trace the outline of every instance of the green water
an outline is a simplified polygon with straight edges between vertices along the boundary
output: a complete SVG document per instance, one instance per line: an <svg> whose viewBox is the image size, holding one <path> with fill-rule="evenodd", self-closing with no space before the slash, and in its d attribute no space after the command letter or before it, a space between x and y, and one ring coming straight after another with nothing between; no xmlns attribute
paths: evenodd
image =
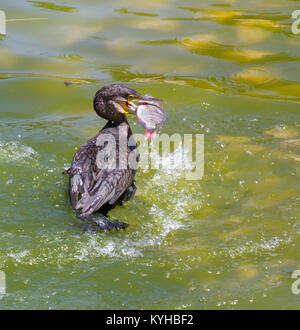
<svg viewBox="0 0 300 330"><path fill-rule="evenodd" d="M300 130L299 123L300 89L299 73L300 35L293 35L291 13L300 6L298 1L274 0L221 0L209 1L149 0L83 1L75 0L37 1L2 0L0 7L7 15L7 34L0 36L0 207L0 269L6 272L6 294L0 298L0 309L112 309L220 309L283 308L300 309L300 297L291 293L293 270L300 269L299 248L299 148ZM164 100L168 118L164 132L170 134L205 134L205 172L202 181L186 181L186 170L139 170L136 177L137 193L134 199L111 211L110 215L131 225L125 232L102 233L95 235L85 233L81 221L73 214L68 199L68 180L60 174L70 163L77 148L104 126L105 121L96 117L92 107L92 99L98 88L114 82L125 83L143 93L150 93ZM134 132L142 133L143 129L131 117ZM72 81L73 85L65 86L63 81Z"/></svg>

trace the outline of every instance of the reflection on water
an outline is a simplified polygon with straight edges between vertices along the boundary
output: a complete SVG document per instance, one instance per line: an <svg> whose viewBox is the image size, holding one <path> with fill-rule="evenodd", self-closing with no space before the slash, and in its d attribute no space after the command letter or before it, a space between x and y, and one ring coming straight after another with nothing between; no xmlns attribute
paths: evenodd
<svg viewBox="0 0 300 330"><path fill-rule="evenodd" d="M0 299L0 308L259 308L298 308L298 297L291 294L291 273L300 267L299 260L299 130L299 37L291 33L291 12L296 9L293 1L276 0L272 2L254 0L250 2L227 0L216 2L188 0L184 2L167 0L137 1L118 0L112 3L94 0L40 1L4 1L1 8L7 15L7 34L0 37L0 88L1 110L0 133L0 199L1 211L0 234L0 269L5 271L7 279L7 294ZM110 216L131 224L125 232L90 234L84 233L84 224L76 218L69 205L67 179L60 174L69 165L75 150L104 125L104 121L96 118L92 106L92 99L97 89L112 82L126 83L142 93L149 93L165 100L168 117L164 133L205 134L205 174L201 181L186 181L186 170L139 170L137 174L137 193L134 199L111 211ZM130 117L134 133L142 133L142 128ZM162 155L162 162L167 161L170 155Z"/></svg>
<svg viewBox="0 0 300 330"><path fill-rule="evenodd" d="M73 12L78 10L74 7L59 5L54 3L54 2L36 1L27 1L30 3L35 7L43 8L46 9L59 11L64 12Z"/></svg>

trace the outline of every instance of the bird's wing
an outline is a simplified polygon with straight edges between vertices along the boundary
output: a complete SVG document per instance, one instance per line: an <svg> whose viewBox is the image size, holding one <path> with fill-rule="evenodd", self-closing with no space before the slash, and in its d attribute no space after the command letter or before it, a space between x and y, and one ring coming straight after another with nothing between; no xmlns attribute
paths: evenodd
<svg viewBox="0 0 300 330"><path fill-rule="evenodd" d="M82 216L86 216L101 208L105 203L113 204L125 191L131 184L133 179L133 172L130 168L120 169L115 166L114 160L109 149L110 148L100 147L96 145L97 136L81 147L74 157L70 173L70 198L73 209L82 209ZM108 161L103 164L97 164L97 155L100 150L101 152L101 158Z"/></svg>

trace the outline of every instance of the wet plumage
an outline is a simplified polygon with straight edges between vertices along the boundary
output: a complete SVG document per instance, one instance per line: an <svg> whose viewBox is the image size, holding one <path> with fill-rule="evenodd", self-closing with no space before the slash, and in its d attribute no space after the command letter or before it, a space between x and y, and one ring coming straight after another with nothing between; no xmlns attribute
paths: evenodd
<svg viewBox="0 0 300 330"><path fill-rule="evenodd" d="M73 159L71 167L69 171L70 176L69 181L69 191L72 208L77 211L81 210L81 217L87 217L98 210L103 216L112 208L116 205L120 204L129 199L134 195L136 189L134 183L134 179L136 171L136 167L132 167L129 161L129 156L133 155L138 162L138 153L136 145L132 137L132 131L127 121L126 114L136 111L133 99L139 99L140 102L155 99L149 96L144 97L133 89L123 85L110 85L104 87L97 92L94 99L94 108L97 114L108 121L104 128L94 137L87 142L78 150ZM102 217L95 221L101 229L124 228L128 225L106 217ZM115 149L105 140L107 136L111 137L115 142Z"/></svg>
<svg viewBox="0 0 300 330"><path fill-rule="evenodd" d="M73 209L77 210L81 209L83 218L100 209L104 204L114 205L126 190L133 182L135 171L130 169L128 164L127 169L119 169L118 165L114 168L115 157L112 155L112 151L103 146L97 146L96 142L100 135L108 134L114 137L116 142L116 154L117 162L120 161L119 146L119 128L124 127L128 136L127 140L132 136L131 131L127 122L123 122L115 125L110 121L98 134L79 149L73 160L70 173L70 198ZM101 164L101 168L99 168L96 162L98 152L102 152L102 156L107 159L107 162ZM130 148L124 156L127 158L133 147Z"/></svg>

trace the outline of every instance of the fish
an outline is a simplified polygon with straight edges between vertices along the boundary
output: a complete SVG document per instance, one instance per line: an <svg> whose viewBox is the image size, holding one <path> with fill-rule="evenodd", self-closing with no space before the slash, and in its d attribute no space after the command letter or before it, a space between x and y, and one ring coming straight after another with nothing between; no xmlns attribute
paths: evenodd
<svg viewBox="0 0 300 330"><path fill-rule="evenodd" d="M149 100L142 100L138 102L137 107L135 112L137 119L141 126L145 128L145 138L148 140L154 140L156 133L158 129L162 129L166 121L167 116L165 111L161 105L161 100L153 98L149 95L145 95L149 97Z"/></svg>

